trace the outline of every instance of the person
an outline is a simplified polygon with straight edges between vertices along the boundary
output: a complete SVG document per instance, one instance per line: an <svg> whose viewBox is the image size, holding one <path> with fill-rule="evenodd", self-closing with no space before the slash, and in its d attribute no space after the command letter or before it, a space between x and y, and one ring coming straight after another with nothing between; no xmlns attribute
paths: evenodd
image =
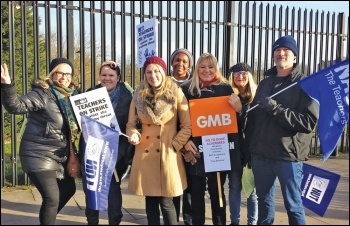
<svg viewBox="0 0 350 226"><path fill-rule="evenodd" d="M193 59L192 55L190 51L184 48L175 49L170 58L171 68L172 66L171 78L181 87L182 84L187 81L192 77L191 72L193 65ZM192 214L191 205L190 186L191 182L189 181L189 177L187 177L187 181L188 187L184 191L182 197L182 210L183 220L185 225L192 225L192 221L191 219ZM177 215L177 221L179 222L180 211L181 207L181 196L177 196L179 197L174 197L173 201L174 203Z"/></svg>
<svg viewBox="0 0 350 226"><path fill-rule="evenodd" d="M290 87L272 98L270 96L305 77L302 73L301 68L298 64L294 62L298 55L298 50L295 39L291 36L287 35L281 37L275 41L272 48L273 58L275 66L264 73L266 78L262 80L258 86L255 97L251 105L257 105L258 107L248 112L246 130L246 139L248 146L247 150L251 155L251 164L254 176L254 181L258 198L258 224L273 224L275 212L274 206L274 194L276 183L276 178L278 178L282 192L284 202L290 225L305 225L305 214L301 196L301 192L300 188L302 177L303 161L307 160L311 139L313 135L313 131L318 121L319 111L318 104L314 101L297 85Z"/></svg>
<svg viewBox="0 0 350 226"><path fill-rule="evenodd" d="M21 140L19 153L23 170L40 193L42 198L42 202L39 213L39 221L41 225L55 225L57 215L75 193L76 189L75 179L69 176L67 169L67 160L70 155L75 154L76 150L74 143L80 134L79 128L68 97L79 93L73 82L73 64L67 58L54 58L49 65L49 72L45 79L37 79L33 82L31 91L19 97L18 98L15 85L12 81L6 64L2 64L1 69L1 100L3 105L8 112L14 114L28 114L28 120Z"/></svg>
<svg viewBox="0 0 350 226"><path fill-rule="evenodd" d="M202 154L198 151L200 146L202 146L201 137L191 137L184 147L187 152L185 152L186 169L187 177L190 177L191 185L192 225L204 225L205 221L205 191L207 185L211 201L212 221L214 225L226 225L226 203L224 191L224 186L227 174L227 171L217 172L212 172L206 173L204 169L204 163ZM199 58L196 64L194 73L192 78L182 86L186 97L189 101L193 99L217 97L222 96L229 96L228 102L237 112L241 112L242 106L238 96L234 94L231 86L227 80L222 76L215 56L209 53L203 53ZM222 207L220 204L219 188L222 191ZM221 182L220 187L218 185L217 173L219 173ZM196 154L199 152L199 156Z"/></svg>
<svg viewBox="0 0 350 226"><path fill-rule="evenodd" d="M229 204L231 225L239 225L240 221L241 194L242 188L242 180L243 168L244 166L249 167L245 161L245 152L243 151L244 135L244 128L246 123L244 115L236 117L238 118L239 140L242 145L240 145L240 151L235 151L234 163L232 163L231 171L228 175L229 183ZM246 112L254 98L257 87L252 75L253 71L249 64L243 63L237 63L229 69L230 75L229 80L232 85L234 93L238 95L242 105L242 112ZM258 206L255 188L247 199L247 225L256 225L258 216Z"/></svg>
<svg viewBox="0 0 350 226"><path fill-rule="evenodd" d="M188 103L180 87L172 80L170 76L166 76L166 64L159 56L152 56L147 58L143 65L144 81L135 91L130 107L129 116L126 133L129 137L129 142L135 146L135 153L131 169L128 189L131 193L136 195L145 196L146 212L148 224L153 225L160 225L160 206L165 225L177 225L177 218L175 208L173 202L173 197L182 195L183 191L187 187L186 176L181 150L191 135L191 126L190 117L188 109ZM141 133L136 129L136 117L142 121L142 128ZM181 130L177 131L178 122L179 120ZM136 116L135 107L137 112Z"/></svg>
<svg viewBox="0 0 350 226"><path fill-rule="evenodd" d="M108 93L117 119L121 133L125 133L127 121L128 121L129 109L133 94L133 90L129 84L122 81L122 75L120 67L115 61L106 61L102 63L99 72L99 84L87 90L88 91L94 90L102 87L106 87ZM108 197L108 209L107 207L109 225L119 225L123 217L122 210L121 177L127 168L127 164L124 158L128 149L129 145L128 139L125 136L119 135L118 152L118 156L115 168L117 173L118 179L113 175L110 182ZM87 219L88 225L98 225L99 221L99 210L94 210L88 206L89 201L88 200L85 172L85 165L81 163L82 169L83 189L85 193L86 206L85 215ZM84 145L83 136L81 136L82 151L84 154Z"/></svg>
<svg viewBox="0 0 350 226"><path fill-rule="evenodd" d="M191 72L193 65L193 57L190 51L184 48L180 48L175 50L174 50L172 54L171 53L170 61L172 69L171 74L172 79L180 86L185 82L189 80L192 76Z"/></svg>

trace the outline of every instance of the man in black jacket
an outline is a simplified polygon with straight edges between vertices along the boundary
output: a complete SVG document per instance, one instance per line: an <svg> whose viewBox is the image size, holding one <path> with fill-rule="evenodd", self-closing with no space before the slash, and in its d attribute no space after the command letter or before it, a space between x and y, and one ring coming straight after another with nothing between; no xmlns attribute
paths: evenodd
<svg viewBox="0 0 350 226"><path fill-rule="evenodd" d="M294 61L298 55L298 49L295 41L293 37L288 35L279 38L274 44L272 49L275 66L269 70L265 72L266 79L262 80L259 85L253 102L251 106L258 104L258 108L248 113L246 135L246 139L248 146L248 151L252 154L251 163L254 175L254 180L258 197L258 224L274 224L274 194L276 179L277 177L279 180L290 225L305 225L305 214L301 196L300 186L302 178L302 171L303 163L307 158L312 135L317 123L319 114L319 105L314 101L297 85L292 86L276 96L272 99L270 96L305 77L302 73L300 68Z"/></svg>

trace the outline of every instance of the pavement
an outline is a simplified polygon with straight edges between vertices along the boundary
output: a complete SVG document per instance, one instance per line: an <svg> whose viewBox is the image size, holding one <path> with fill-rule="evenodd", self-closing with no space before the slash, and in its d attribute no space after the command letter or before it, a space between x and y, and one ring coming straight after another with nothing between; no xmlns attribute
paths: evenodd
<svg viewBox="0 0 350 226"><path fill-rule="evenodd" d="M322 168L341 175L340 182L324 216L322 217L305 208L306 216L306 223L309 225L349 225L349 155L335 157L331 157L324 163L321 158L311 158L307 163L314 166ZM38 214L41 203L41 196L35 187L27 190L1 191L1 225L39 225ZM122 181L123 204L123 217L121 225L147 225L147 221L145 211L144 197L136 196L129 193L127 189L128 177ZM84 195L81 184L77 184L77 191L73 197L57 216L56 225L83 225L87 224L84 212L85 206ZM280 188L276 187L275 210L275 225L288 225L288 218L283 203ZM246 200L242 192L241 219L241 225L247 224L246 215ZM209 195L206 195L206 225L212 225ZM107 212L101 210L100 215L100 224L107 225L108 221ZM230 224L229 209L227 205L227 224ZM228 200L228 185L227 187L228 180L226 180L225 193ZM184 225L181 217L179 225Z"/></svg>

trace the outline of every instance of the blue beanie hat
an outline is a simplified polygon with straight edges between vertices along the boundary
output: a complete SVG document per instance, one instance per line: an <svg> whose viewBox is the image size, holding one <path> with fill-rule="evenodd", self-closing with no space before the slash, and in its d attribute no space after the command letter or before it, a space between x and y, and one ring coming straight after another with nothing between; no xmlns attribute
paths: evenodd
<svg viewBox="0 0 350 226"><path fill-rule="evenodd" d="M276 40L274 44L273 45L272 50L272 54L277 48L284 47L289 49L295 54L293 55L298 56L298 50L295 39L294 40L293 36L287 35L285 36L283 36Z"/></svg>

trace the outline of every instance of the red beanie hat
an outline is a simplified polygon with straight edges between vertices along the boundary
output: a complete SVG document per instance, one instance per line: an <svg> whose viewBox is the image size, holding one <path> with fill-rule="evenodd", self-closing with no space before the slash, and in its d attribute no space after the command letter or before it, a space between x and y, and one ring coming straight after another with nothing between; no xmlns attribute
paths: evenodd
<svg viewBox="0 0 350 226"><path fill-rule="evenodd" d="M166 63L162 60L163 59L157 56L151 56L147 58L143 65L143 70L145 73L145 70L149 64L156 64L162 67L165 73L166 74L167 74L167 70Z"/></svg>

